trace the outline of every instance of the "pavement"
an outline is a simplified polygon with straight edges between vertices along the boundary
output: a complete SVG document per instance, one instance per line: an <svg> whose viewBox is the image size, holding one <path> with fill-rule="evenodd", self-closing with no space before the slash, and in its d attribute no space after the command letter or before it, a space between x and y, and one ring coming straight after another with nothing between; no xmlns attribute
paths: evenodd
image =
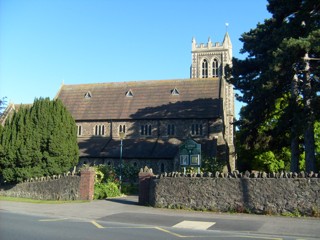
<svg viewBox="0 0 320 240"><path fill-rule="evenodd" d="M148 214L166 216L178 216L207 218L211 218L213 216L226 217L230 214L194 211L180 210L176 210L161 208L156 208L138 205L138 196L124 196L126 197L112 198L104 200L95 200L88 202L82 202L54 204L20 202L6 201L0 201L0 210L8 211L18 213L36 215L41 215L53 217L62 217L71 218L90 219L95 220L121 214L127 214L131 215L136 214Z"/></svg>
<svg viewBox="0 0 320 240"><path fill-rule="evenodd" d="M40 204L20 202L0 201L0 213L2 211L32 215L38 215L50 218L71 218L92 221L126 223L170 227L189 221L208 222L216 223L206 230L237 231L264 234L282 234L316 238L320 237L320 218L297 218L277 216L271 216L247 214L219 213L180 210L164 209L138 205L138 196L128 196L120 198L115 198L103 200L96 200L89 202L77 203L49 204Z"/></svg>
<svg viewBox="0 0 320 240"><path fill-rule="evenodd" d="M137 205L138 197L136 196L128 196L126 197L109 199L107 200L96 200L88 202L82 202L54 204L46 204L44 203L38 204L22 202L0 201L0 210L4 210L12 212L30 214L39 215L58 216L72 218L94 219L98 219L106 216L124 212L142 212L146 211L151 208Z"/></svg>

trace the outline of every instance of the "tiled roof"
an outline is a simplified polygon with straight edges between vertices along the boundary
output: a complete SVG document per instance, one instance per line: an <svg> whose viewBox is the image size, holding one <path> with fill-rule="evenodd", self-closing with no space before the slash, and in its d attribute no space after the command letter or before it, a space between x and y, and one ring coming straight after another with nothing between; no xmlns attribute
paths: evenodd
<svg viewBox="0 0 320 240"><path fill-rule="evenodd" d="M219 80L215 79L180 79L176 80L156 80L150 81L128 82L100 83L93 84L63 85L57 95L63 102L76 120L95 120L118 119L147 119L170 118L214 118L219 117L220 113L219 86Z"/></svg>
<svg viewBox="0 0 320 240"><path fill-rule="evenodd" d="M182 141L176 138L172 138L164 140L160 139L151 138L149 139L127 139L123 140L123 158L130 159L130 158L139 159L173 159L178 153L180 145ZM90 138L79 138L78 141L80 152L80 157L111 158L120 158L120 140L101 137L92 137ZM214 140L201 140L202 148L206 156L216 156L215 148L215 144Z"/></svg>

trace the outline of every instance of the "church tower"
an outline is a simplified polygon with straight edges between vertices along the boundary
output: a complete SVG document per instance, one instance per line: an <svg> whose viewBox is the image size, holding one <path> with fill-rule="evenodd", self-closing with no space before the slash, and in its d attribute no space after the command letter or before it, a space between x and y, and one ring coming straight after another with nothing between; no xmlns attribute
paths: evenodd
<svg viewBox="0 0 320 240"><path fill-rule="evenodd" d="M220 98L223 103L222 119L224 127L223 136L218 139L218 144L226 144L228 147L226 157L227 162L229 162L229 170L235 170L235 159L234 136L234 128L233 124L234 120L234 97L233 86L225 81L225 69L226 65L232 65L232 44L228 32L226 32L222 43L217 42L213 44L210 37L209 38L207 44L201 43L197 45L195 38L192 39L192 62L190 70L190 78L200 79L207 78L220 81Z"/></svg>
<svg viewBox="0 0 320 240"><path fill-rule="evenodd" d="M231 65L232 61L232 46L230 38L228 33L226 33L224 39L222 43L217 42L213 44L210 37L209 37L207 45L202 43L198 45L194 37L192 40L192 63L190 72L191 78L219 78L224 76L224 69L227 64Z"/></svg>

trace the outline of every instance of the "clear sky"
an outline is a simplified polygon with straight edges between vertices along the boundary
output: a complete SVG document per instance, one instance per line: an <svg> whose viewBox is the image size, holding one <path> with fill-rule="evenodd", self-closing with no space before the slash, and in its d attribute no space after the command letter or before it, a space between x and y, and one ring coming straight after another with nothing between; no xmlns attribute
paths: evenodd
<svg viewBox="0 0 320 240"><path fill-rule="evenodd" d="M242 44L239 40L241 34L255 28L258 22L262 22L271 16L266 9L267 0L0 0L0 98L6 97L9 102L18 103L32 103L35 98L44 97L54 98L62 83L72 84L148 80L190 78L191 50L191 41L193 36L198 43L207 43L209 36L213 42L222 42L228 22L228 30L233 46L233 56L239 58L245 58L239 54ZM240 105L237 104L237 113Z"/></svg>

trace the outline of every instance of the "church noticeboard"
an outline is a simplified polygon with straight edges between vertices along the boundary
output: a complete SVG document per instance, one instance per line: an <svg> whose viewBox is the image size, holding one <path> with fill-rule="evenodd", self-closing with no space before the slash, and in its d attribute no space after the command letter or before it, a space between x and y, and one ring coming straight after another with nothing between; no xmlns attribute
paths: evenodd
<svg viewBox="0 0 320 240"><path fill-rule="evenodd" d="M194 140L190 139L189 139L184 142L184 143L180 145L179 149L180 161L180 165L183 166L200 166L201 164L201 144L196 143Z"/></svg>
<svg viewBox="0 0 320 240"><path fill-rule="evenodd" d="M200 166L200 155L191 155L190 158L190 165L195 166Z"/></svg>

